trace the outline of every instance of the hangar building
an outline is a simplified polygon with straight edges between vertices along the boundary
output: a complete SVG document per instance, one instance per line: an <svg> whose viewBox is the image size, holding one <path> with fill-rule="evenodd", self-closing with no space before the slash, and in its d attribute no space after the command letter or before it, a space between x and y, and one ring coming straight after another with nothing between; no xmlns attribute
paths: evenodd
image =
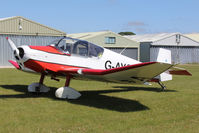
<svg viewBox="0 0 199 133"><path fill-rule="evenodd" d="M199 43L196 41L179 33L162 33L160 34L148 34L142 35L124 36L131 40L136 41L140 43L140 61L145 62L152 61L156 61L157 59L158 52L159 48L163 48L171 50L172 61L174 65L175 64L181 63L179 64L195 63L199 63Z"/></svg>
<svg viewBox="0 0 199 133"><path fill-rule="evenodd" d="M28 44L35 45L46 45L50 42L56 39L60 38L60 36L66 36L66 33L60 31L43 25L38 23L19 16L15 16L15 17L4 18L0 19L0 67L11 66L8 62L9 59L14 59L12 51L6 39L6 37L8 37L12 39L15 43L17 46L24 45L30 45Z"/></svg>
<svg viewBox="0 0 199 133"><path fill-rule="evenodd" d="M139 58L139 43L126 38L120 35L110 31L102 31L98 32L91 32L83 33L67 34L68 37L70 37L85 40L101 46L111 50L115 52L120 53L131 58L138 60Z"/></svg>

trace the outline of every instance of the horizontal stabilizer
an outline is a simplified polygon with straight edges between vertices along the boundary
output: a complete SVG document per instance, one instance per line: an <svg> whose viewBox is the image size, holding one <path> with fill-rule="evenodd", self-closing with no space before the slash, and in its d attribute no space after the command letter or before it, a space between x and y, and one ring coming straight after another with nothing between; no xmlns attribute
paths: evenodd
<svg viewBox="0 0 199 133"><path fill-rule="evenodd" d="M192 74L185 69L177 67L173 67L173 68L169 70L169 74L176 75L183 75L192 76Z"/></svg>

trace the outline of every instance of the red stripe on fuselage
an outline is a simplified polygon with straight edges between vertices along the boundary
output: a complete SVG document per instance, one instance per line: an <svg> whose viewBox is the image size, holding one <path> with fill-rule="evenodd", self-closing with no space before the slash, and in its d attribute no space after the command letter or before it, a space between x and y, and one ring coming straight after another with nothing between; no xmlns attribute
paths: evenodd
<svg viewBox="0 0 199 133"><path fill-rule="evenodd" d="M59 54L63 55L65 53L60 52L58 49L52 46L28 46L32 49L33 49L46 52L55 54Z"/></svg>
<svg viewBox="0 0 199 133"><path fill-rule="evenodd" d="M105 70L101 69L84 69L82 70L83 74L94 75L103 75L112 73L117 72L123 71L131 69L140 67L152 64L154 64L157 62L146 62L144 63L140 63L132 65L125 66L116 68L108 69Z"/></svg>
<svg viewBox="0 0 199 133"><path fill-rule="evenodd" d="M57 64L45 62L35 60L31 60L31 59L29 60L24 63L25 67L26 67L35 71L41 73L45 71L47 70L45 69L48 69L54 72L57 72L61 70L68 69L72 69L81 68L79 67L71 66L59 64Z"/></svg>

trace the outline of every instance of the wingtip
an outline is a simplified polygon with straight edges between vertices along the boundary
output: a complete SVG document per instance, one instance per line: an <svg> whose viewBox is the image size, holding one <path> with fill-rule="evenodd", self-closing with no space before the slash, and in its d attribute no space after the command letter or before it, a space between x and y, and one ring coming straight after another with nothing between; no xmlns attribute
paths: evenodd
<svg viewBox="0 0 199 133"><path fill-rule="evenodd" d="M15 68L20 69L20 67L17 62L16 62L12 60L8 60Z"/></svg>

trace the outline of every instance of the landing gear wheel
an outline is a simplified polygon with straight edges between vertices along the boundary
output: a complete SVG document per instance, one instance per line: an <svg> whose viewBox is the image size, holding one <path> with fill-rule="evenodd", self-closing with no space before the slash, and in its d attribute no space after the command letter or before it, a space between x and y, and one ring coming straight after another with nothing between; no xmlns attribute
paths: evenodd
<svg viewBox="0 0 199 133"><path fill-rule="evenodd" d="M68 87L60 87L62 88L58 88L55 93L55 95L57 98L64 99L78 99L81 95L79 92L72 88Z"/></svg>
<svg viewBox="0 0 199 133"><path fill-rule="evenodd" d="M42 84L38 83L32 83L32 84L28 86L28 92L33 92L40 93L44 93L49 92L50 88L49 88Z"/></svg>

